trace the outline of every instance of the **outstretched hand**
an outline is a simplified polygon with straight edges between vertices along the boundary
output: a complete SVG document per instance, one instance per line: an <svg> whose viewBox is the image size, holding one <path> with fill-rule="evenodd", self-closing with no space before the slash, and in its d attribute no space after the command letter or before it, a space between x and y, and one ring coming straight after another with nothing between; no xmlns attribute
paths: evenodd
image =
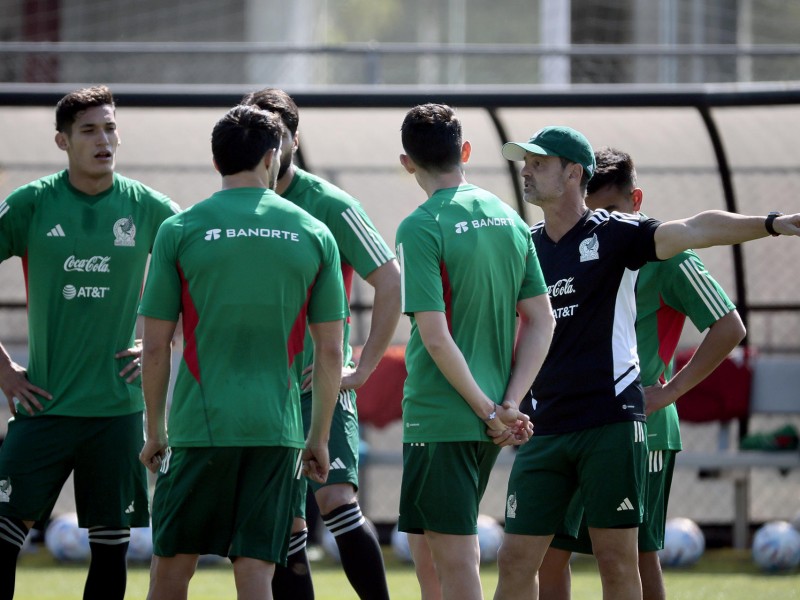
<svg viewBox="0 0 800 600"><path fill-rule="evenodd" d="M800 236L800 213L780 216L773 221L773 229L778 233L782 235L787 235Z"/></svg>

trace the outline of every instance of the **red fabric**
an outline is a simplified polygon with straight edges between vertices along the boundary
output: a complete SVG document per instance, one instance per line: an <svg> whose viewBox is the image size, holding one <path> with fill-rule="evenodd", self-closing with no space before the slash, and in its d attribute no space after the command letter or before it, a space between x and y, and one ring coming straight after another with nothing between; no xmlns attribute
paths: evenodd
<svg viewBox="0 0 800 600"><path fill-rule="evenodd" d="M401 403L403 395L403 387L407 374L404 357L405 351L405 345L395 345L389 347L374 372L363 386L357 390L357 403L360 422L381 428L402 417Z"/></svg>
<svg viewBox="0 0 800 600"><path fill-rule="evenodd" d="M749 413L749 404L752 376L750 364L753 351L745 348L743 353L727 357L709 376L677 401L677 408L680 419L692 422L725 421L747 417ZM680 351L676 356L676 372L685 365L694 353L695 349Z"/></svg>

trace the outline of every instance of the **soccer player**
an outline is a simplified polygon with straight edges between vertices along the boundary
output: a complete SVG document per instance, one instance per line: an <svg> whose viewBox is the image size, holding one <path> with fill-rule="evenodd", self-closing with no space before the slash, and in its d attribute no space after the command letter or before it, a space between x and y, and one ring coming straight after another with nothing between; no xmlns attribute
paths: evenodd
<svg viewBox="0 0 800 600"><path fill-rule="evenodd" d="M293 99L282 90L271 88L249 94L242 101L279 114L285 126L282 155L276 190L278 194L310 213L329 227L337 242L348 299L354 271L375 289L370 329L357 365L353 363L349 337L349 323L345 324L342 386L332 423L330 447L332 466L326 483L310 482L325 525L334 537L345 573L360 598L366 600L385 600L389 596L380 544L362 514L357 495L358 485L359 426L355 390L363 384L375 369L392 339L400 314L400 276L397 261L361 206L352 196L325 180L299 168L293 162L299 146L299 111ZM313 598L313 588L306 550L305 495L303 492L292 534L287 567L278 566L273 583L273 590L277 599L300 600ZM308 344L299 366L305 369L302 400L305 426L308 428L312 393L309 387L308 372L313 361L312 345Z"/></svg>
<svg viewBox="0 0 800 600"><path fill-rule="evenodd" d="M580 488L593 548L598 564L605 597L623 600L643 597L638 568L637 535L644 511L643 498L647 453L644 397L639 378L639 361L636 354L634 286L638 269L648 261L665 260L687 249L738 243L771 235L800 235L800 215L745 216L721 211L706 211L687 219L663 222L641 216L587 209L585 202L587 185L595 170L595 154L583 134L568 127L550 126L535 133L528 142L509 142L502 147L505 159L523 161L524 199L542 208L545 218L531 230L557 320L551 349L530 392L531 414L537 433L518 452L509 478L504 541L499 554L499 580L495 598L501 600L538 596L537 572L553 535L561 525L573 493Z"/></svg>
<svg viewBox="0 0 800 600"><path fill-rule="evenodd" d="M140 313L144 315L143 366L147 440L139 458L153 472L159 471L153 502L154 559L151 568L150 600L184 599L200 553L231 557L239 600L271 598L271 580L275 563L285 562L302 457L302 473L322 483L329 472L328 433L341 378L343 320L348 314L335 241L325 225L274 193L284 128L279 117L252 106L236 106L217 122L212 132L212 159L222 178L222 190L164 223L156 240ZM307 320L316 351L313 375L314 394L309 433L304 444L297 369L292 365L302 354ZM179 315L183 323L184 350L169 415L169 429L165 424L166 395L170 372L170 346Z"/></svg>
<svg viewBox="0 0 800 600"><path fill-rule="evenodd" d="M491 193L466 182L464 168L472 150L468 141L462 141L462 125L452 108L437 103L413 107L406 115L400 130L404 152L399 159L429 198L404 220L397 231L396 250L401 265L403 312L411 318L411 332L406 352L407 375L403 401L403 468L398 529L413 535L424 534L446 600L482 599L477 524L479 505L499 450L485 430L492 429L512 443L521 443L530 438L530 422L517 408L535 377L549 347L554 321L537 257L527 227L514 210ZM427 564L415 554L415 564ZM412 553L420 546L411 544Z"/></svg>
<svg viewBox="0 0 800 600"><path fill-rule="evenodd" d="M166 196L114 172L119 141L113 94L105 85L77 90L64 96L56 105L56 145L67 154L67 169L20 187L0 204L0 261L16 255L22 258L27 290L29 343L28 368L14 363L0 345L0 385L13 416L0 455L0 599L13 598L17 557L32 523L48 519L67 477L74 471L76 505L80 527L89 527L91 560L83 598L123 599L126 585L126 554L131 528L149 526L146 472L136 458L142 442L142 397L138 379L141 348L134 340L136 313L146 262L160 223L179 209Z"/></svg>
<svg viewBox="0 0 800 600"><path fill-rule="evenodd" d="M663 548L666 513L676 455L681 449L680 431L675 401L709 375L744 338L746 331L733 304L719 285L711 276L695 252L687 250L665 261L648 263L640 269L636 285L636 336L647 419L648 467L645 497L646 515L638 533L639 569L645 600L664 600L666 593L657 551ZM588 182L586 204L590 209L639 214L643 199L643 190L637 186L637 175L631 155L616 149L604 148L595 152L596 172ZM540 594L550 600L570 598L570 576L569 559L572 551L592 553L587 529L582 524L578 539L557 534L547 552L540 570ZM673 358L687 315L699 331L707 331L692 358L681 370L672 376Z"/></svg>

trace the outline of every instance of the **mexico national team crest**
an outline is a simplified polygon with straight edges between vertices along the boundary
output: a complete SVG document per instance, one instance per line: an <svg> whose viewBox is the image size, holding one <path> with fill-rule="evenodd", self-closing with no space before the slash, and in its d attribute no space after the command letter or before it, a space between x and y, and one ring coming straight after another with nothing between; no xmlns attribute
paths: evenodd
<svg viewBox="0 0 800 600"><path fill-rule="evenodd" d="M11 479L6 479L0 480L0 502L6 503L10 502L10 497L12 492Z"/></svg>
<svg viewBox="0 0 800 600"><path fill-rule="evenodd" d="M517 499L515 494L510 494L507 499L506 508L506 518L515 518L517 510Z"/></svg>
<svg viewBox="0 0 800 600"><path fill-rule="evenodd" d="M580 262L584 262L599 259L599 241L595 233L593 236L582 241L579 246Z"/></svg>
<svg viewBox="0 0 800 600"><path fill-rule="evenodd" d="M113 227L113 231L115 239L115 246L135 246L135 240L136 228L132 216L128 216L128 217L117 220Z"/></svg>

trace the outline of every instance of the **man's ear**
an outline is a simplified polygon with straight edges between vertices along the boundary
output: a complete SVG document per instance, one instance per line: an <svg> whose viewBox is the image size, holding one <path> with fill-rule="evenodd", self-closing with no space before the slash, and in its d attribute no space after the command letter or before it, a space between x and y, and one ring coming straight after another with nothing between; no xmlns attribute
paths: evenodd
<svg viewBox="0 0 800 600"><path fill-rule="evenodd" d="M277 148L270 148L266 153L263 158L265 169L269 170L274 160L280 161L280 157L277 153Z"/></svg>
<svg viewBox="0 0 800 600"><path fill-rule="evenodd" d="M467 163L471 155L471 145L469 141L464 141L462 145L461 152L461 163Z"/></svg>
<svg viewBox="0 0 800 600"><path fill-rule="evenodd" d="M220 171L217 162L214 158L212 158L212 162L215 170L219 173Z"/></svg>
<svg viewBox="0 0 800 600"><path fill-rule="evenodd" d="M399 157L400 163L409 174L414 174L416 171L416 166L411 158L406 154L400 154Z"/></svg>
<svg viewBox="0 0 800 600"><path fill-rule="evenodd" d="M66 151L68 147L68 140L66 135L62 132L57 132L54 139L57 146L61 151Z"/></svg>
<svg viewBox="0 0 800 600"><path fill-rule="evenodd" d="M636 212L640 211L643 199L643 190L640 188L634 188L632 192L632 196L633 208Z"/></svg>

